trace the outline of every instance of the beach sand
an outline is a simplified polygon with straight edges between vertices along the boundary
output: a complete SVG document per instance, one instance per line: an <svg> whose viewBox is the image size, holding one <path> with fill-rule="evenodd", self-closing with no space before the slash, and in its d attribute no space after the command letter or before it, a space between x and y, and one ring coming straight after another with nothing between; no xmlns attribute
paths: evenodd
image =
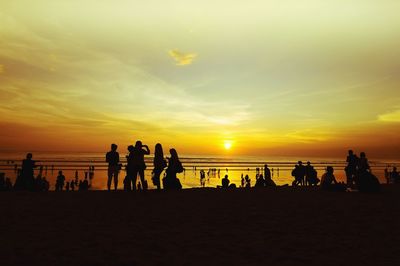
<svg viewBox="0 0 400 266"><path fill-rule="evenodd" d="M13 192L0 193L0 245L0 265L21 264L68 265L72 264L85 265L243 265L400 265L400 186L384 187L380 194L338 193L298 188L217 190L213 189L191 189L173 192L150 191L143 193L108 192L104 191L45 193Z"/></svg>

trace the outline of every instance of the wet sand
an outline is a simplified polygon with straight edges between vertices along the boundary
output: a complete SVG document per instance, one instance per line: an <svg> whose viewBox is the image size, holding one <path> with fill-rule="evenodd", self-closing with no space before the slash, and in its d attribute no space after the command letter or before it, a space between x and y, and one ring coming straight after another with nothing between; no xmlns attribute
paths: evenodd
<svg viewBox="0 0 400 266"><path fill-rule="evenodd" d="M335 265L400 265L400 187L384 187L380 194L336 193L287 187L276 189L258 189L225 191L213 189L191 189L175 192L164 192L150 191L143 193L108 192L103 191L47 193L11 192L0 193L0 261L1 265L20 264L69 265L73 264L122 265Z"/></svg>

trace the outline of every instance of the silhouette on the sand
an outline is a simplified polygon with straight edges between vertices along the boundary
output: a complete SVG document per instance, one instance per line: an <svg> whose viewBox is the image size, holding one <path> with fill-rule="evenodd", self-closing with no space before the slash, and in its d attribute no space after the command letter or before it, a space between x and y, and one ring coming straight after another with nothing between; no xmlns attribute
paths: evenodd
<svg viewBox="0 0 400 266"><path fill-rule="evenodd" d="M62 191L64 186L65 178L65 176L64 176L62 171L59 171L58 174L56 181L56 183L55 190L58 191Z"/></svg>
<svg viewBox="0 0 400 266"><path fill-rule="evenodd" d="M162 145L158 142L155 146L155 150L153 163L154 167L152 174L152 180L155 187L159 190L161 189L160 175L164 170L167 166L167 162L164 157Z"/></svg>
<svg viewBox="0 0 400 266"><path fill-rule="evenodd" d="M34 188L34 168L36 168L36 165L34 160L32 160L33 155L29 152L26 156L26 157L27 158L22 161L22 169L16 180L14 187L15 190L33 190Z"/></svg>
<svg viewBox="0 0 400 266"><path fill-rule="evenodd" d="M119 154L117 151L118 146L115 144L111 144L111 149L106 155L106 161L108 164L107 174L108 174L107 184L107 188L109 192L111 189L111 185L113 179L114 182L114 190L117 190L118 186L118 177L120 168L119 161Z"/></svg>
<svg viewBox="0 0 400 266"><path fill-rule="evenodd" d="M174 189L181 189L182 187L180 180L176 177L177 173L181 173L185 170L184 169L180 161L176 150L174 149L170 149L170 153L171 157L169 158L168 159L168 166L166 170L166 175L163 179L163 188L167 190Z"/></svg>
<svg viewBox="0 0 400 266"><path fill-rule="evenodd" d="M132 174L131 179L132 177L132 189L135 190L136 186L135 186L137 178L138 173L139 175L142 186L145 182L145 177L144 172L146 168L146 165L144 160L144 156L150 154L150 151L147 145L143 145L141 141L137 141L134 148L130 153L131 166Z"/></svg>
<svg viewBox="0 0 400 266"><path fill-rule="evenodd" d="M332 166L328 166L326 169L326 172L322 175L321 180L321 185L320 185L323 190L332 191L346 191L346 187L344 183L341 183L337 182L337 181L333 173L334 173L334 170Z"/></svg>
<svg viewBox="0 0 400 266"><path fill-rule="evenodd" d="M305 171L306 185L313 186L317 186L320 181L318 177L317 171L314 168L308 160L306 167L305 166Z"/></svg>

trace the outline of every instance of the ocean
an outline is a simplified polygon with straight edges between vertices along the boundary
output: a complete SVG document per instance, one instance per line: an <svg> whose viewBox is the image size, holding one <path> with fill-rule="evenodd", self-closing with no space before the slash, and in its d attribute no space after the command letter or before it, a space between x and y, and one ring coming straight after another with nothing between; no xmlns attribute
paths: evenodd
<svg viewBox="0 0 400 266"><path fill-rule="evenodd" d="M238 186L241 184L241 176L249 175L251 179L251 185L255 185L255 178L258 168L261 174L263 171L264 164L268 164L272 174L272 178L277 185L291 184L294 179L290 173L299 159L305 163L309 160L318 172L318 178L324 173L324 169L329 165L334 167L335 171L334 173L338 181L345 181L345 153L343 158L310 158L243 156L222 156L188 155L180 155L180 159L185 169L183 173L177 174L182 184L183 188L191 188L200 187L200 170L206 171L206 187L215 187L221 184L221 179L227 174L230 181ZM94 166L94 175L91 181L91 190L103 190L107 188L107 164L105 161L105 153L72 153L50 152L37 152L32 155L38 166L35 171L36 176L39 172L40 166L43 166L43 174L50 183L50 190L55 190L55 181L59 170L62 170L67 182L75 179L75 173L77 170L79 179L84 179L85 173L89 171L89 166ZM0 172L4 172L14 183L16 176L15 167L20 168L22 160L26 157L24 153L3 153L0 153ZM379 178L382 183L386 182L384 175L384 169L388 166L396 166L400 165L400 161L395 161L370 159L370 165L373 173ZM145 177L148 183L150 189L154 189L151 179L152 165L152 155L145 157L147 168L145 172ZM125 176L125 171L121 170L119 177L119 189L123 189L123 180ZM125 166L126 160L124 154L120 153L120 158Z"/></svg>

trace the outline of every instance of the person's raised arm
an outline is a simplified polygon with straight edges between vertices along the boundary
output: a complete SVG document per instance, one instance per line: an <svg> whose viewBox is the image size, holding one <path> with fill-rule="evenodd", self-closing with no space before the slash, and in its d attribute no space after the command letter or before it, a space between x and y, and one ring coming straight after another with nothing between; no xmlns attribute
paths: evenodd
<svg viewBox="0 0 400 266"><path fill-rule="evenodd" d="M145 153L143 154L149 155L150 154L150 150L148 146L146 145L142 145L143 148L145 148L144 152L145 150Z"/></svg>

